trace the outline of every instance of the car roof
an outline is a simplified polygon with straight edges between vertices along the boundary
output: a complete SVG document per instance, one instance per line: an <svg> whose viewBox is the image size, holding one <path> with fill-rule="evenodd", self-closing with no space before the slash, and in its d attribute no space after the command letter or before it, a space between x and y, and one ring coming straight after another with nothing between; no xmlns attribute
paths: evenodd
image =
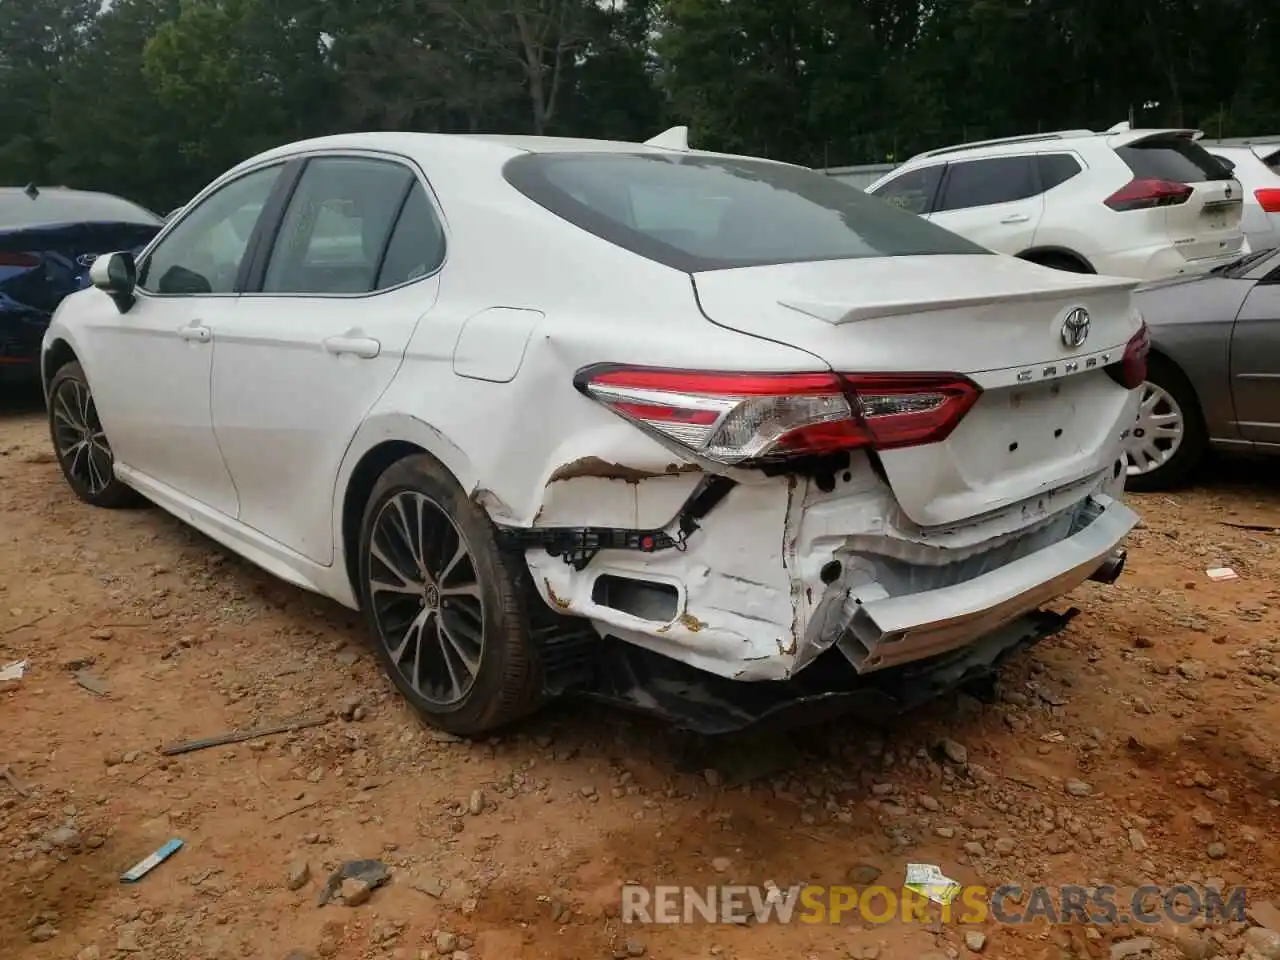
<svg viewBox="0 0 1280 960"><path fill-rule="evenodd" d="M1109 150L1148 138L1173 135L1195 139L1199 131L1182 128L1129 129L1125 124L1106 131L1095 131L1084 129L1065 130L961 143L936 148L913 156L898 169L908 169L917 166L965 158L985 158L1034 153L1058 152L1092 145L1092 141L1101 141Z"/></svg>
<svg viewBox="0 0 1280 960"><path fill-rule="evenodd" d="M237 170L272 160L326 151L365 150L431 158L433 163L464 165L479 163L503 164L506 160L522 154L587 153L649 153L657 155L683 155L717 157L732 157L736 155L689 149L683 150L651 144L581 138L492 134L450 134L391 131L374 131L334 135L289 143L269 150L245 161L233 170ZM773 163L780 162L751 157L743 158Z"/></svg>
<svg viewBox="0 0 1280 960"><path fill-rule="evenodd" d="M1280 140L1270 142L1258 142L1251 144L1247 144L1235 142L1218 142L1202 141L1202 145L1212 153L1221 153L1229 156L1246 157L1253 157L1265 163L1271 163L1280 157Z"/></svg>
<svg viewBox="0 0 1280 960"><path fill-rule="evenodd" d="M101 222L115 222L158 225L163 221L154 213L128 200L111 194L58 187L38 187L0 187L0 231L76 223Z"/></svg>

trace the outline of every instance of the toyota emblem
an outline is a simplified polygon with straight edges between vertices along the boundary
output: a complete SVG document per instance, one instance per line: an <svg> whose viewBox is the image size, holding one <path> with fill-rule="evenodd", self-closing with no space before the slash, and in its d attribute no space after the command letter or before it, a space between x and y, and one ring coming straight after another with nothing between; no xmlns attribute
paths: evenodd
<svg viewBox="0 0 1280 960"><path fill-rule="evenodd" d="M1082 307L1078 307L1071 310L1067 315L1062 325L1061 332L1061 339L1066 346L1073 349L1078 348L1084 344L1088 337L1091 325L1090 314Z"/></svg>
<svg viewBox="0 0 1280 960"><path fill-rule="evenodd" d="M90 253L91 254L83 254L76 257L76 262L82 266L89 267L98 259L99 255Z"/></svg>

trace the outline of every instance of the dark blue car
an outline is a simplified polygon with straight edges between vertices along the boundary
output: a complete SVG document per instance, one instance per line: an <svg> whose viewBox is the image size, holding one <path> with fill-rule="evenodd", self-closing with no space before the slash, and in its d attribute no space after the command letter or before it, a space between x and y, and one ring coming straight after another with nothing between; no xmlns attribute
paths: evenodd
<svg viewBox="0 0 1280 960"><path fill-rule="evenodd" d="M87 286L89 267L99 254L131 249L136 255L162 227L163 219L134 203L112 195L61 188L29 186L25 188L0 188L0 380L39 380L38 363L43 335L55 308L68 295Z"/></svg>

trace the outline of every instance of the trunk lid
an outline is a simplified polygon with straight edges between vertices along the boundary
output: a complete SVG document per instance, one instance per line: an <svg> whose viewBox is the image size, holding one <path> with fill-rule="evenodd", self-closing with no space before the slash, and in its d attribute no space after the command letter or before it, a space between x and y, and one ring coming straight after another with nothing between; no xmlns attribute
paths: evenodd
<svg viewBox="0 0 1280 960"><path fill-rule="evenodd" d="M94 259L104 253L130 250L136 254L158 233L158 225L116 222L87 222L56 225L33 226L0 233L0 254L27 254L41 261L39 266L8 277L0 274L0 281L5 281L5 294L32 309L51 314L64 297L87 286L89 269Z"/></svg>
<svg viewBox="0 0 1280 960"><path fill-rule="evenodd" d="M1118 134L1108 139L1108 143L1126 164L1137 180L1156 180L1184 184L1193 190L1185 202L1128 215L1146 215L1159 222L1176 249L1189 261L1221 257L1239 251L1244 241L1242 229L1244 191L1240 183L1202 146L1195 142L1196 130L1160 130Z"/></svg>
<svg viewBox="0 0 1280 960"><path fill-rule="evenodd" d="M817 356L841 373L963 373L983 388L983 395L946 440L923 446L881 451L878 456L901 508L912 521L925 527L955 524L1067 486L1113 466L1135 399L1104 372L1105 364L1117 362L1140 324L1129 293L1138 281L1070 274L995 255L941 255L824 261L701 272L693 276L702 311L714 323L745 334L791 345ZM1088 311L1090 322L1084 342L1071 347L1063 337L1064 322L1077 307Z"/></svg>

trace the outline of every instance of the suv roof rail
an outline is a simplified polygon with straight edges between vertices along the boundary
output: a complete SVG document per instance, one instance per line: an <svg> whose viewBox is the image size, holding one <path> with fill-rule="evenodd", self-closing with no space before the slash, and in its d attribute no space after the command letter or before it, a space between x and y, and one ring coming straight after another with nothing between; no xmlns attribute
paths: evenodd
<svg viewBox="0 0 1280 960"><path fill-rule="evenodd" d="M1028 135L1024 135L968 142L946 146L923 152L916 156L920 158L929 157L975 148L991 146L1041 142L1092 136L1096 135L1094 131L1085 129L1076 129Z"/></svg>

